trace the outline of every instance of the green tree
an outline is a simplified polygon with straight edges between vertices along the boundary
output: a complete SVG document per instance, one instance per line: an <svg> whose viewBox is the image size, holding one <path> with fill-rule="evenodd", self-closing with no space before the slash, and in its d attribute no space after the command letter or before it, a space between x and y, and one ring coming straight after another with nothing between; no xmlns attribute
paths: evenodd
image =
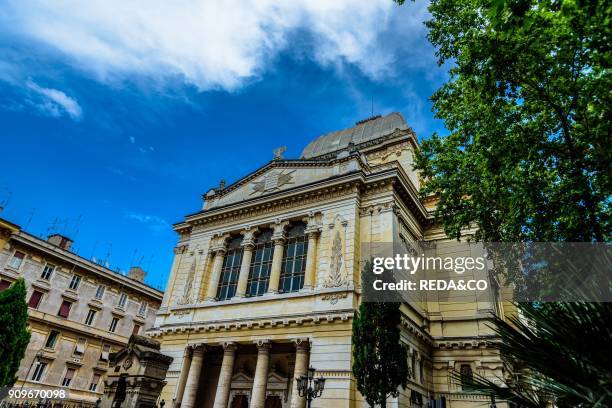
<svg viewBox="0 0 612 408"><path fill-rule="evenodd" d="M26 348L30 339L30 333L27 329L27 305L25 300L26 294L26 289L24 279L19 279L7 289L0 293L0 340L0 386L5 387L9 387L13 385L17 379L15 375L24 356Z"/></svg>
<svg viewBox="0 0 612 408"><path fill-rule="evenodd" d="M502 380L503 384L478 375L471 378L462 377L459 373L454 373L455 379L462 382L463 389L468 392L495 396L513 403L519 408L547 408L553 400L557 407L612 407L612 320L612 303L574 302L538 304L525 303L517 305L524 318L512 318L508 321L498 317L491 318L492 326L501 340L495 344L500 350L505 362L512 367L513 376Z"/></svg>
<svg viewBox="0 0 612 408"><path fill-rule="evenodd" d="M432 96L434 113L442 120L450 133L443 137L436 135L422 142L416 158L416 166L427 181L422 191L423 195L436 194L439 198L437 214L449 236L458 238L466 227L477 227L476 239L487 241L610 241L610 203L612 164L612 144L610 140L610 122L612 105L611 48L612 7L605 1L557 0L433 0L429 8L432 18L426 24L429 29L428 38L436 48L440 64L449 63L449 79Z"/></svg>
<svg viewBox="0 0 612 408"><path fill-rule="evenodd" d="M353 365L352 369L357 383L357 388L371 407L379 404L382 408L386 407L386 400L388 396L398 397L399 386L406 387L409 372L408 368L407 351L404 345L400 343L400 328L401 314L399 301L384 301L378 302L362 301L353 321ZM362 285L364 292L370 289L373 275L371 262L367 262L362 273Z"/></svg>

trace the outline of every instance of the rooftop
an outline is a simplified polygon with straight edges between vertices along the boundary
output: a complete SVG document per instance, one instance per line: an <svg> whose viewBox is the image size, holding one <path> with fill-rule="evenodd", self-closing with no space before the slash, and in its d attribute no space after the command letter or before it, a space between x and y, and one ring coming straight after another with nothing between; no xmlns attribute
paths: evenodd
<svg viewBox="0 0 612 408"><path fill-rule="evenodd" d="M324 134L320 136L308 144L302 153L302 158L306 159L316 157L347 148L351 142L355 145L376 139L393 133L396 129L403 130L409 129L403 116L398 112L393 112L386 116L377 116L357 122L355 126L345 129Z"/></svg>

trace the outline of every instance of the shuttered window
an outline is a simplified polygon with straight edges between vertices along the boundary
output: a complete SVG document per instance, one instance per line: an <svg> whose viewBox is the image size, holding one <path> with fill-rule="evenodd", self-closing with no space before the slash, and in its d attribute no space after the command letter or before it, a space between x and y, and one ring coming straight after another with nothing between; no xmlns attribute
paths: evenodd
<svg viewBox="0 0 612 408"><path fill-rule="evenodd" d="M72 304L70 301L64 300L61 305L58 314L58 316L65 318L68 318Z"/></svg>
<svg viewBox="0 0 612 408"><path fill-rule="evenodd" d="M43 296L43 293L39 291L34 291L32 294L28 303L29 308L37 309L39 306Z"/></svg>

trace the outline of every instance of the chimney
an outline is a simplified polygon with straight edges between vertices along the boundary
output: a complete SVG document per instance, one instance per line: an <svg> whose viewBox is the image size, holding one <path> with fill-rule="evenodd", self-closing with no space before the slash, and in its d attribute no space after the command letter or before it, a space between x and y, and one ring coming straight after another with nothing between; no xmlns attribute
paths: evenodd
<svg viewBox="0 0 612 408"><path fill-rule="evenodd" d="M137 266L134 266L129 269L128 276L130 278L140 282L144 282L144 280L146 273L141 267Z"/></svg>
<svg viewBox="0 0 612 408"><path fill-rule="evenodd" d="M65 236L58 234L53 234L48 236L47 241L48 242L59 247L60 248L65 250L70 251L71 247L73 243L73 240Z"/></svg>

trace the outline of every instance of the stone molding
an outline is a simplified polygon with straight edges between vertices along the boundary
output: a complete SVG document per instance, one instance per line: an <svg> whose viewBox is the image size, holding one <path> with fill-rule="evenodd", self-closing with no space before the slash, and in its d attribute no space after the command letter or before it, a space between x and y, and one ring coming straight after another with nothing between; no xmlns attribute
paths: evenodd
<svg viewBox="0 0 612 408"><path fill-rule="evenodd" d="M334 313L309 314L303 315L294 315L281 318L234 319L225 321L205 322L178 324L169 325L151 329L146 333L153 338L162 336L166 334L195 332L194 333L221 331L231 331L235 330L277 327L287 327L294 324L301 325L309 325L340 322L345 322L353 318L354 314L354 310L347 310L342 312Z"/></svg>

